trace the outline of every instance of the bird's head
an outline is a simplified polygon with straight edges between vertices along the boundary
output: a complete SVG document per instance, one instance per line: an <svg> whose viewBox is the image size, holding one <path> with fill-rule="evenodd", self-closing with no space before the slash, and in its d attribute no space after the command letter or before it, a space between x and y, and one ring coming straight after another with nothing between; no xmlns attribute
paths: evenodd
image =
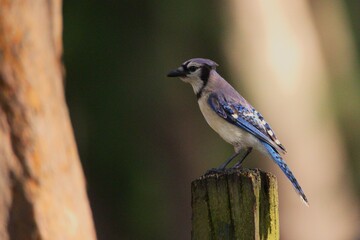
<svg viewBox="0 0 360 240"><path fill-rule="evenodd" d="M195 58L186 61L178 68L169 72L167 75L169 77L179 77L183 81L191 84L194 90L195 94L199 94L199 93L206 84L209 79L210 73L213 69L214 71L218 65L218 64L213 61L208 59L199 58Z"/></svg>

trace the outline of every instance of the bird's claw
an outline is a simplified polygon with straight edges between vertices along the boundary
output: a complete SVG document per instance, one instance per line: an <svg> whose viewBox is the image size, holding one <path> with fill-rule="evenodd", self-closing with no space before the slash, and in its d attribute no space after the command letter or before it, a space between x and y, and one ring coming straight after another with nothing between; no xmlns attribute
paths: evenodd
<svg viewBox="0 0 360 240"><path fill-rule="evenodd" d="M216 174L223 172L224 172L225 169L215 168L213 168L211 169L207 171L206 171L205 175Z"/></svg>
<svg viewBox="0 0 360 240"><path fill-rule="evenodd" d="M243 169L242 164L239 162L235 164L232 168L232 169L239 170Z"/></svg>

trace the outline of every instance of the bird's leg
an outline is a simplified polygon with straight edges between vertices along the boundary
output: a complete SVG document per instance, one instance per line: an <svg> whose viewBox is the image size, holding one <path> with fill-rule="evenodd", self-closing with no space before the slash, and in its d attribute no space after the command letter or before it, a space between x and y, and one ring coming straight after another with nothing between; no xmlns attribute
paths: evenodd
<svg viewBox="0 0 360 240"><path fill-rule="evenodd" d="M241 160L236 163L236 164L232 167L236 169L241 168L241 165L242 163L245 159L251 152L252 151L252 147L251 147L247 148L247 149L244 156L243 156Z"/></svg>
<svg viewBox="0 0 360 240"><path fill-rule="evenodd" d="M222 164L216 169L218 170L224 170L229 163L241 153L241 151L237 151L239 152L236 152Z"/></svg>
<svg viewBox="0 0 360 240"><path fill-rule="evenodd" d="M229 163L241 153L241 150L237 151L239 152L236 152L222 164L217 168L213 168L207 171L205 174L206 175L214 173L218 173L223 171Z"/></svg>

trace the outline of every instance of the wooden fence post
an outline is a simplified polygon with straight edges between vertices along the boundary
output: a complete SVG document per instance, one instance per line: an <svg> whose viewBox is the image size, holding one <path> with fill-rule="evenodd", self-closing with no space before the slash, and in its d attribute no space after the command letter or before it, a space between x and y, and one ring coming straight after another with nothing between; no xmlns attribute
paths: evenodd
<svg viewBox="0 0 360 240"><path fill-rule="evenodd" d="M191 186L192 196L192 240L209 239L239 239L260 240L267 239L272 240L279 239L279 225L277 184L276 177L272 174L255 169L245 169L243 170L229 170L219 173L205 175L193 181Z"/></svg>

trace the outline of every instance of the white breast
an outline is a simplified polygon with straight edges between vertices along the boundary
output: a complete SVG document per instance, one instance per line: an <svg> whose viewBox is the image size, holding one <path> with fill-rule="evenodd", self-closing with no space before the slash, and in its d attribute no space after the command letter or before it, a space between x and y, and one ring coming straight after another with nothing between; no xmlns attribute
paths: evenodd
<svg viewBox="0 0 360 240"><path fill-rule="evenodd" d="M258 143L260 141L251 134L240 128L234 125L229 123L225 120L216 114L210 107L207 102L207 97L204 96L198 100L199 106L202 113L207 122L211 127L213 129L227 142L233 145L236 149L246 147L251 147L258 148L262 145Z"/></svg>

